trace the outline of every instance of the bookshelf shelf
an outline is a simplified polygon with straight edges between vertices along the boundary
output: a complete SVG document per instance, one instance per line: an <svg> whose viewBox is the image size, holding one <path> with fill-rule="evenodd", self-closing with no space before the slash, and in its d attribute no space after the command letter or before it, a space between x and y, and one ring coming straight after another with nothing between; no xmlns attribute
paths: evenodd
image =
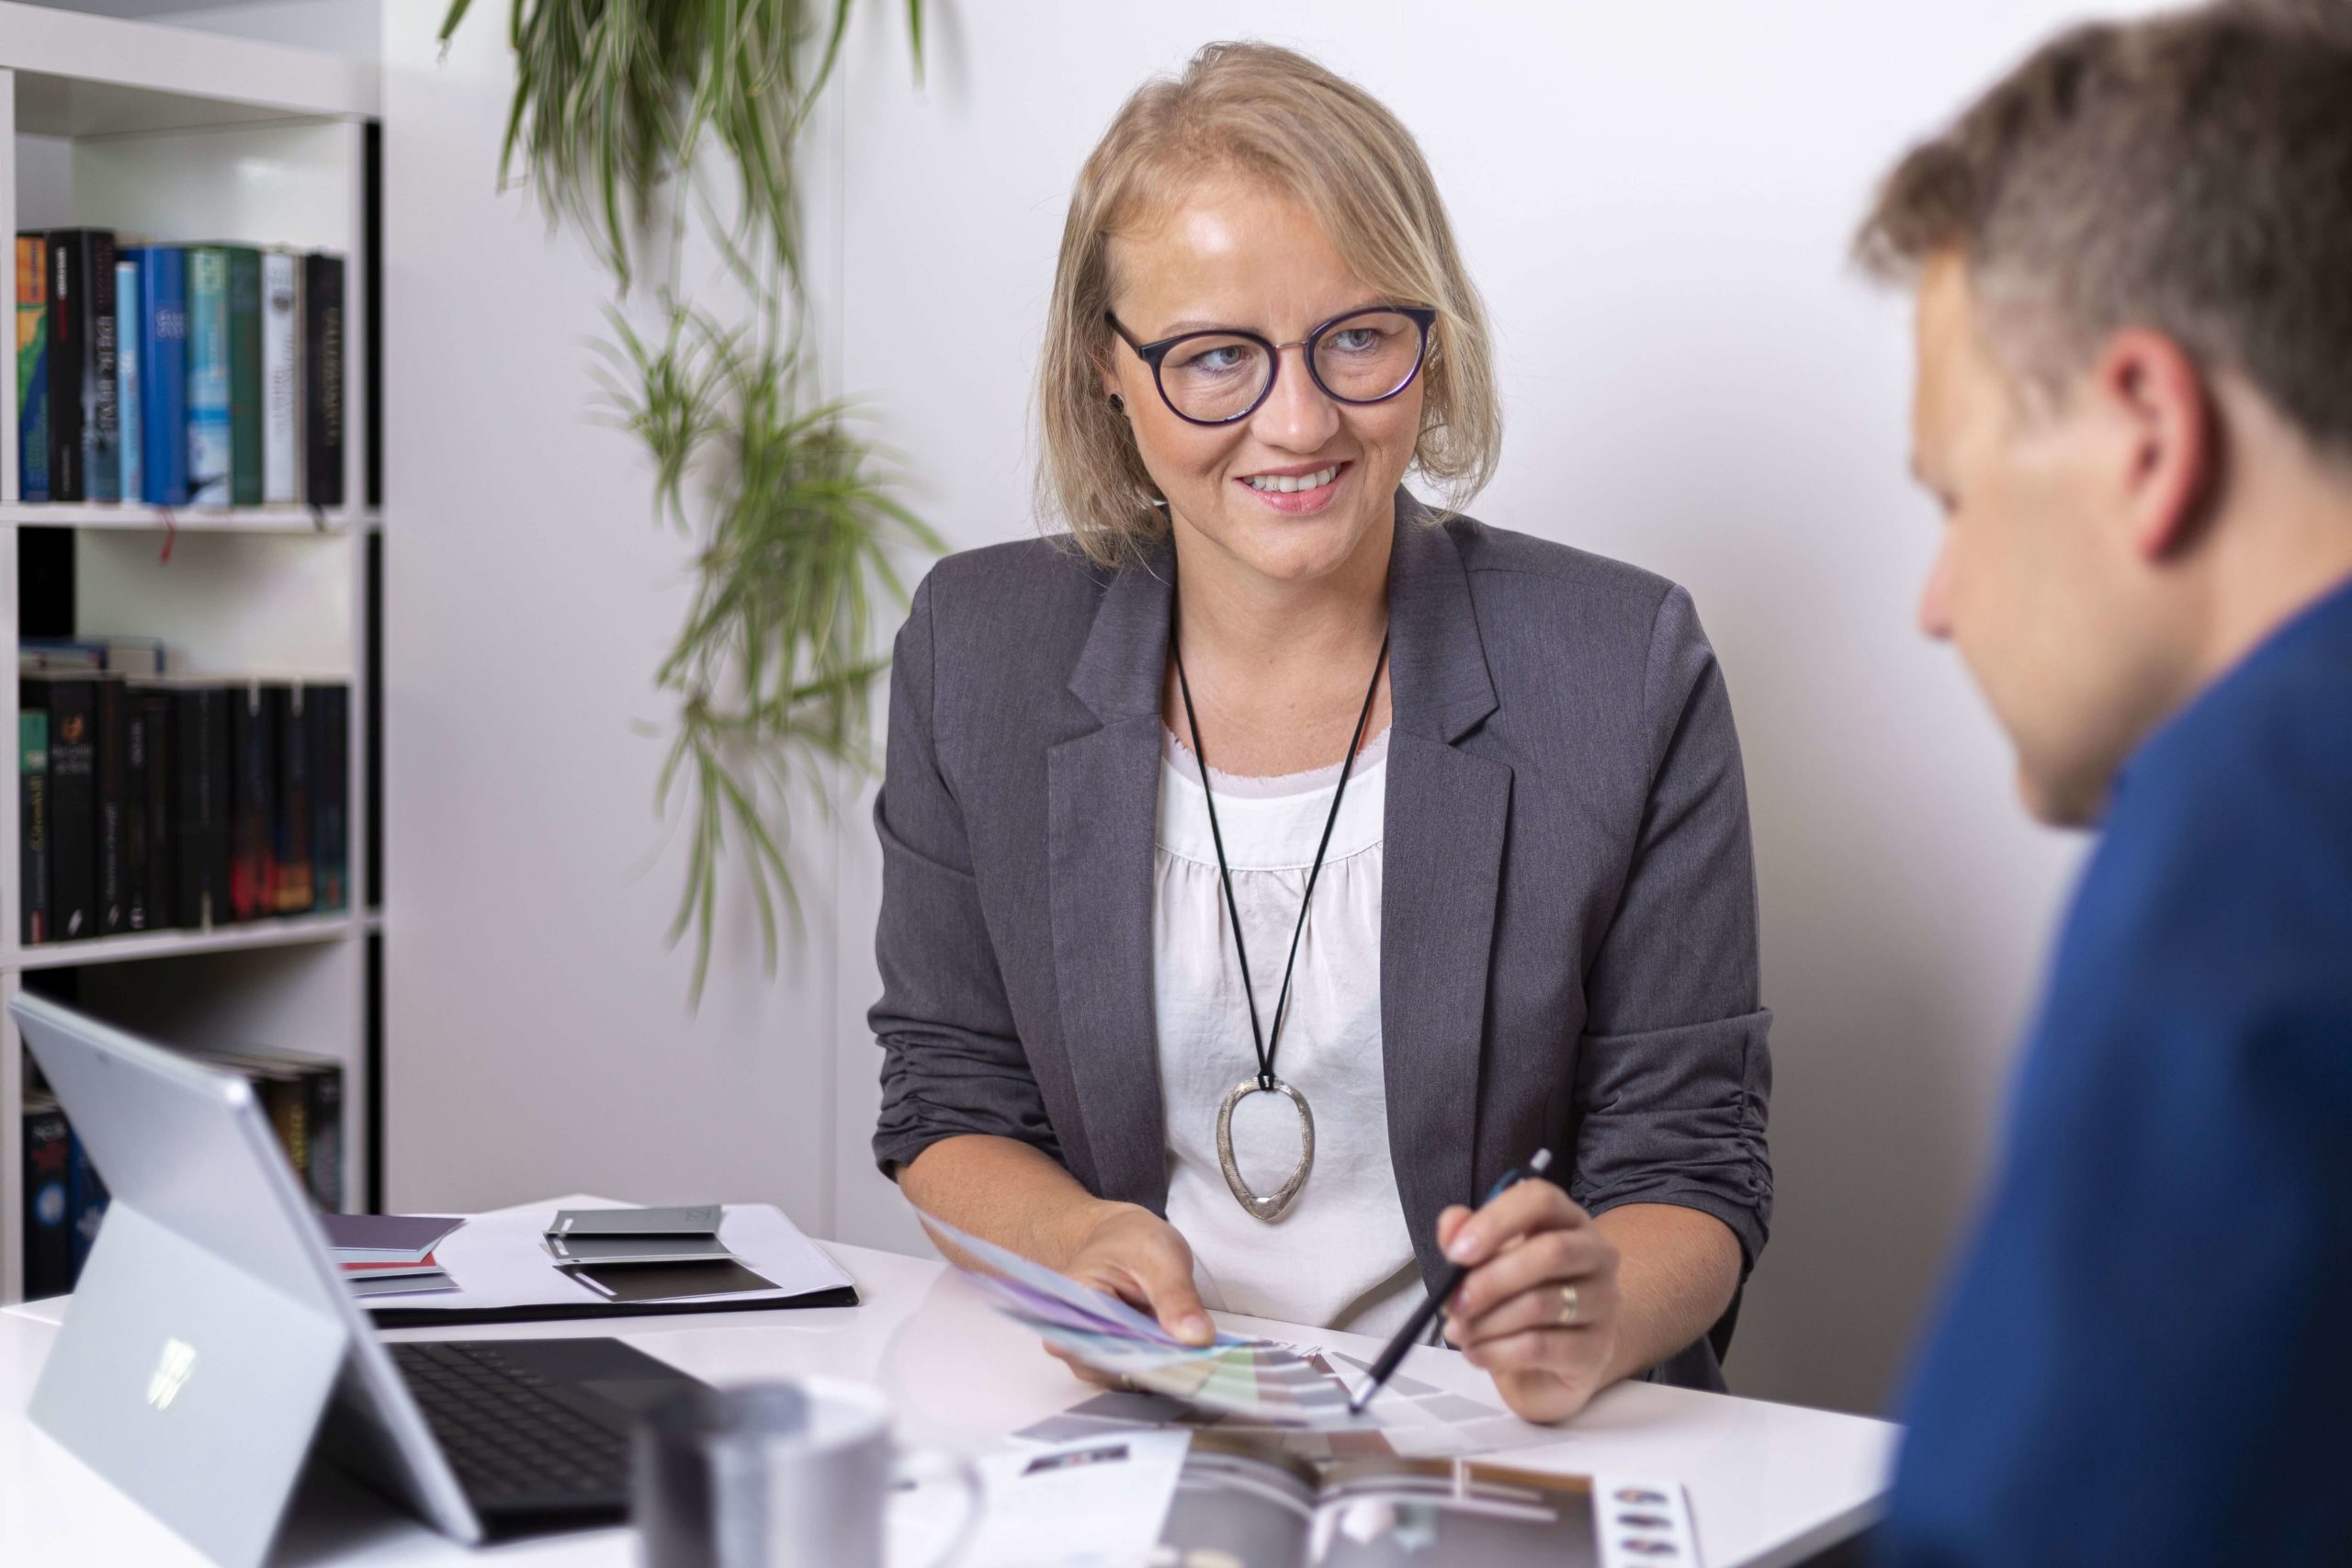
<svg viewBox="0 0 2352 1568"><path fill-rule="evenodd" d="M369 118L379 112L379 73L371 65L285 46L17 3L0 3L0 54L18 79L17 132L72 138L175 130L285 118Z"/></svg>
<svg viewBox="0 0 2352 1568"><path fill-rule="evenodd" d="M94 502L0 502L0 524L19 526L69 526L78 528L242 534L329 535L380 525L380 513L366 509L340 508L321 512L295 507L238 508L167 508L132 503Z"/></svg>
<svg viewBox="0 0 2352 1568"><path fill-rule="evenodd" d="M21 949L14 964L18 970L37 970L346 940L357 933L360 925L350 910L323 914L281 917L201 931L165 930L45 944Z"/></svg>
<svg viewBox="0 0 2352 1568"><path fill-rule="evenodd" d="M348 686L347 908L193 930L170 928L24 947L19 786L0 789L0 1004L27 989L61 997L168 1045L258 1045L332 1059L342 1066L343 1194L346 1207L368 1206L377 1118L370 936L382 928L365 863L372 729L364 705L375 683L370 630L383 516L368 493L369 293L380 71L355 60L185 28L0 0L0 122L14 155L0 157L0 231L103 229L162 244L213 243L343 255L341 505L168 509L138 503L20 502L16 374L0 375L0 648L37 637L156 638L170 651L172 672L224 683L248 676L338 682ZM33 1070L12 1022L0 1011L0 1304L23 1299L28 1223L23 1112ZM0 735L18 736L19 682L0 681Z"/></svg>

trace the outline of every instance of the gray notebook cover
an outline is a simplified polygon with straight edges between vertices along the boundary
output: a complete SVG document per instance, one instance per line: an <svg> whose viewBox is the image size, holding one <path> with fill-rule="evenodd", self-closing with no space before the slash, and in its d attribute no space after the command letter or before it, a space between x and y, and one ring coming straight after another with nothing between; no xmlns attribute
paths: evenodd
<svg viewBox="0 0 2352 1568"><path fill-rule="evenodd" d="M718 1203L688 1206L577 1210L560 1210L546 1234L551 1238L579 1236L716 1236L723 1213Z"/></svg>

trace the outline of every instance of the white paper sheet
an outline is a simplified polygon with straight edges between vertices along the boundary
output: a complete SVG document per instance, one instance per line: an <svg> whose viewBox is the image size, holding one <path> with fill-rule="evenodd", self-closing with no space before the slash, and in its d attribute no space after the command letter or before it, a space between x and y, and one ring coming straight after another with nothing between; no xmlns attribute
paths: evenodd
<svg viewBox="0 0 2352 1568"><path fill-rule="evenodd" d="M474 1312L534 1307L582 1305L611 1307L607 1299L569 1276L544 1249L540 1239L558 1211L551 1207L472 1218L439 1244L435 1253L456 1288L429 1295L377 1299L387 1309L424 1312ZM773 1204L726 1205L718 1235L746 1266L775 1283L776 1290L703 1299L732 1302L785 1299L854 1284L850 1276Z"/></svg>
<svg viewBox="0 0 2352 1568"><path fill-rule="evenodd" d="M978 1532L963 1553L954 1558L955 1568L1143 1568L1159 1542L1190 1443L1185 1431L1137 1431L1107 1438L998 1454L976 1461L982 1490L982 1514ZM894 1495L889 1517L889 1568L922 1568L936 1558L948 1539L960 1506L952 1483L933 1482Z"/></svg>

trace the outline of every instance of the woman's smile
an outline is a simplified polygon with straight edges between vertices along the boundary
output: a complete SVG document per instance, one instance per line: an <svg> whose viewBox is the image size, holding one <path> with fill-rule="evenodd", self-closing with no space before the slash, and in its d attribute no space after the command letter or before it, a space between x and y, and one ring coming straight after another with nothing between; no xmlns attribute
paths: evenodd
<svg viewBox="0 0 2352 1568"><path fill-rule="evenodd" d="M1339 497L1341 485L1355 466L1351 459L1311 466L1298 465L1261 470L1239 478L1234 482L1267 509L1291 515L1306 515L1323 512Z"/></svg>

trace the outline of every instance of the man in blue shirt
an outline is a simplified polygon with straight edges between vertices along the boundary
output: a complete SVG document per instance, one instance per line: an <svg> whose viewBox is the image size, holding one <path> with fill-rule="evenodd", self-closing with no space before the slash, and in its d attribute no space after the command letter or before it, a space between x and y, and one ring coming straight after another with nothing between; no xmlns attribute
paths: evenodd
<svg viewBox="0 0 2352 1568"><path fill-rule="evenodd" d="M1953 643L2015 743L2023 797L2046 820L2101 826L2018 1077L2003 1168L1917 1364L1883 1551L1891 1562L1924 1565L2352 1563L2352 0L2227 5L2074 30L2046 46L1891 175L1858 244L1868 266L1917 287L1916 471L1946 513L1940 550L1919 611L1928 634Z"/></svg>

